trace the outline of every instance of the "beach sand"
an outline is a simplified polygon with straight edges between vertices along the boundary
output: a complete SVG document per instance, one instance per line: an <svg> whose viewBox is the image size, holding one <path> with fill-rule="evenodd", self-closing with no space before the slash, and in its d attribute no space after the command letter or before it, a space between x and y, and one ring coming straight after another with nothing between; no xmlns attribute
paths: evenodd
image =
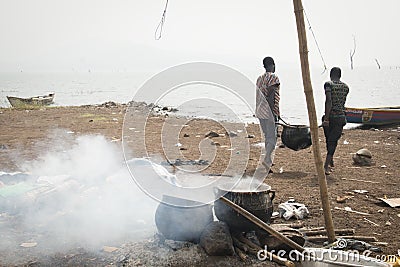
<svg viewBox="0 0 400 267"><path fill-rule="evenodd" d="M327 179L330 200L335 228L354 228L357 236L374 236L381 242L388 242L387 246L381 246L385 255L397 254L400 244L400 209L387 206L377 198L399 198L400 142L399 127L363 130L359 129L345 129L336 151L334 172ZM40 152L51 148L58 143L57 134L61 132L76 136L89 134L105 136L107 140L121 146L122 127L134 128L135 120L139 121L146 117L147 107L138 105L137 111L130 121L123 126L126 105L110 105L67 107L54 107L28 110L0 109L0 171L19 171L23 162L36 159ZM169 132L176 135L181 148L180 153L187 160L195 160L200 158L199 143L204 140L205 145L216 147L215 159L209 167L201 172L205 174L223 174L231 159L239 160L241 154L234 150L229 150L234 143L240 146L241 142L250 142L249 161L243 172L250 177L258 166L261 150L260 146L254 146L262 141L258 125L250 124L246 128L242 125L229 123L229 129L246 129L236 132L239 136L229 138L221 123L201 119L177 117L173 115L153 114L148 119L146 126L145 144L147 152L151 155L167 156L171 161L176 155L174 151L163 151L161 144L161 125L168 124L178 130ZM274 173L269 175L264 182L270 185L276 192L274 207L290 198L306 205L310 212L310 217L304 220L305 227L324 227L323 213L321 207L320 194L311 147L300 151L293 151L287 148L277 148L273 168ZM126 261L133 266L140 257L142 266L151 265L145 257L152 257L146 249L153 249L157 255L156 248L150 246L145 241L125 246L125 250L132 248ZM374 165L367 167L354 166L351 155L363 147L371 150ZM105 262L89 261L90 255L75 253L76 261L69 261L70 264L106 265L117 261L115 257L105 256ZM65 255L60 254L52 258L54 264L67 264L61 259L71 252L65 251ZM319 136L322 155L326 154L323 132L320 128ZM224 135L211 138L203 137L211 130ZM356 211L370 214L362 215L342 210L334 209L348 207ZM209 263L209 258L196 260L197 267ZM336 198L349 196L345 203L337 203ZM228 264L245 265L237 259L233 259ZM186 259L176 264L187 265L191 263ZM368 190L365 194L356 193L351 190ZM284 223L284 219L276 219L273 223ZM234 175L236 170L229 170L226 175ZM365 218L375 223L368 222ZM29 262L26 258L25 264Z"/></svg>

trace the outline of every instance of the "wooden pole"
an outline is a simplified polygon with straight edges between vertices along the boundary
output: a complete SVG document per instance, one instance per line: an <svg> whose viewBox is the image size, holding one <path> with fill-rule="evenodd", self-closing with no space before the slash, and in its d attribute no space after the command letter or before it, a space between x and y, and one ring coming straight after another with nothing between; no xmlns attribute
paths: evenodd
<svg viewBox="0 0 400 267"><path fill-rule="evenodd" d="M324 214L325 226L327 231L328 241L331 243L335 241L335 235L330 206L326 179L320 150L318 132L318 124L317 120L310 74L308 56L307 40L304 19L304 12L301 0L293 0L299 43L299 50L301 63L304 91L306 98L309 119L312 142L313 153L317 172L320 189L320 195Z"/></svg>

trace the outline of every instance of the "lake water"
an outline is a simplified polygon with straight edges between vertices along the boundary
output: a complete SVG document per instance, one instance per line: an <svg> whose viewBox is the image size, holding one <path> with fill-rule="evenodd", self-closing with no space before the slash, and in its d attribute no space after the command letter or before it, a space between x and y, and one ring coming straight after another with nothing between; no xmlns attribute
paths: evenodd
<svg viewBox="0 0 400 267"><path fill-rule="evenodd" d="M126 103L132 99L137 89L156 73L138 73L128 72L98 73L94 72L80 73L21 73L0 73L0 107L8 107L7 95L13 96L26 97L45 94L49 92L55 92L55 105L60 106L92 104L97 104L109 101ZM158 102L163 105L178 107L180 114L192 116L205 116L220 120L235 120L239 118L250 122L254 120L252 109L236 97L228 94L222 89L212 85L192 84L176 90L172 93L162 97ZM400 106L400 69L392 68L364 68L352 70L342 70L342 80L349 84L350 90L346 106L359 107ZM306 102L302 84L300 69L284 69L276 71L281 81L281 109L282 117L291 124L308 124L308 120ZM322 74L320 69L311 72L315 103L318 117L322 117L324 106L324 96L323 85L325 81L329 79L329 72ZM260 74L260 70L243 71L239 70L251 80L255 81ZM252 90L247 93L254 99L255 92Z"/></svg>

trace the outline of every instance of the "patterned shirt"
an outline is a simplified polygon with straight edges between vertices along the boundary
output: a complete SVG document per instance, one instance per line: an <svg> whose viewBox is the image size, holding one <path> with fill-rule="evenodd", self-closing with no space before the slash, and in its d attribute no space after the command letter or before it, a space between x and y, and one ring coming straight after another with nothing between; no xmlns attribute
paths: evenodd
<svg viewBox="0 0 400 267"><path fill-rule="evenodd" d="M349 88L347 84L341 81L329 81L324 84L325 93L326 92L331 92L332 105L330 113L330 116L336 117L339 116L345 116L345 104L347 96L349 92Z"/></svg>
<svg viewBox="0 0 400 267"><path fill-rule="evenodd" d="M256 117L262 119L266 119L270 118L269 113L271 109L274 116L280 116L279 103L280 97L279 92L279 88L280 82L278 76L274 73L270 72L266 72L257 79L256 102Z"/></svg>

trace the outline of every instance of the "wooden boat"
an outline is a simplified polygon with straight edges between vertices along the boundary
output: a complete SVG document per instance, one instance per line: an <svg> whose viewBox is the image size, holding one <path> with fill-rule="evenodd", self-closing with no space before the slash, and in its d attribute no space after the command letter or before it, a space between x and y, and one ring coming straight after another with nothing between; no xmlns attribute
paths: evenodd
<svg viewBox="0 0 400 267"><path fill-rule="evenodd" d="M55 94L53 93L49 93L48 95L31 97L29 98L24 98L9 96L7 96L8 101L9 101L12 107L20 108L23 107L28 107L43 106L52 104L54 99Z"/></svg>
<svg viewBox="0 0 400 267"><path fill-rule="evenodd" d="M357 123L367 125L381 125L396 124L400 123L400 106L395 107L388 107L366 108L354 108L346 107L346 116L347 122L352 123Z"/></svg>

